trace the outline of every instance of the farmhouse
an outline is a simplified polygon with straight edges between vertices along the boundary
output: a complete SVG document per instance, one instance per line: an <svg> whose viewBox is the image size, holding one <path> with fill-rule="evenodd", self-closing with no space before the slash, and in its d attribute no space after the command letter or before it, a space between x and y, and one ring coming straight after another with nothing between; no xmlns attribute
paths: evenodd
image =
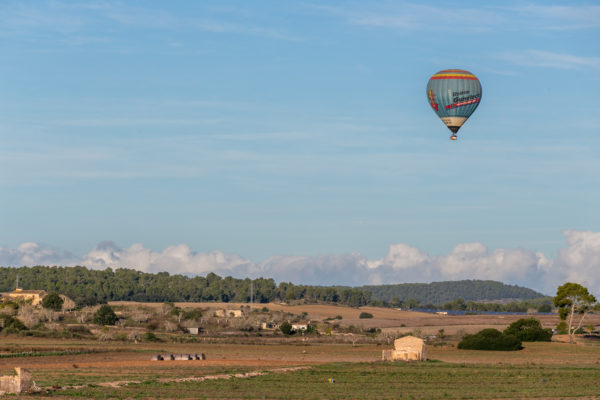
<svg viewBox="0 0 600 400"><path fill-rule="evenodd" d="M387 361L422 361L426 360L425 342L421 339L413 336L407 336L394 340L394 350L383 350L382 355L382 360Z"/></svg>
<svg viewBox="0 0 600 400"><path fill-rule="evenodd" d="M302 331L306 331L308 328L308 324L292 324L292 330L300 332Z"/></svg>
<svg viewBox="0 0 600 400"><path fill-rule="evenodd" d="M43 290L24 290L19 288L14 291L9 293L4 293L3 295L12 300L17 300L27 301L31 300L31 304L35 306L41 304L42 300L47 294L47 292Z"/></svg>

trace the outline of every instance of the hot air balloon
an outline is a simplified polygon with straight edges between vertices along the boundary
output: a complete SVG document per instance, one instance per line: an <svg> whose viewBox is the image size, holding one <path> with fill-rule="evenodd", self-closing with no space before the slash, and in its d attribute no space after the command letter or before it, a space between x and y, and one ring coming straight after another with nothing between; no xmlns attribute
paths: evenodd
<svg viewBox="0 0 600 400"><path fill-rule="evenodd" d="M438 72L431 77L427 86L427 95L429 103L438 116L452 132L450 139L457 140L457 133L460 128L479 105L482 94L481 84L475 75L467 71L458 69L449 69Z"/></svg>

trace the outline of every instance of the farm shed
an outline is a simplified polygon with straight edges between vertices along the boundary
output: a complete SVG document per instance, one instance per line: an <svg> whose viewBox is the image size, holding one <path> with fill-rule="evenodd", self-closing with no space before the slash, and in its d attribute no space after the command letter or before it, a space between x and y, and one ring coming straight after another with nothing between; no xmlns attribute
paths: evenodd
<svg viewBox="0 0 600 400"><path fill-rule="evenodd" d="M382 355L382 360L387 361L422 361L426 360L425 340L412 336L407 336L394 340L394 350L383 350Z"/></svg>
<svg viewBox="0 0 600 400"><path fill-rule="evenodd" d="M28 391L31 389L31 374L29 370L17 367L15 368L16 374L15 376L4 376L0 377L0 395L7 394L16 394Z"/></svg>

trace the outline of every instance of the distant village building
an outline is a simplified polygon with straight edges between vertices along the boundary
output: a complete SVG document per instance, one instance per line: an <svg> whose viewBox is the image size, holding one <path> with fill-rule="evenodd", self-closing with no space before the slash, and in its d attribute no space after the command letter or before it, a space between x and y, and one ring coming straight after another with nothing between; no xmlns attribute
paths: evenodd
<svg viewBox="0 0 600 400"><path fill-rule="evenodd" d="M280 325L273 322L262 322L261 325L261 329L265 330L270 329L278 329Z"/></svg>
<svg viewBox="0 0 600 400"><path fill-rule="evenodd" d="M387 361L422 361L426 360L425 344L424 340L413 336L405 336L405 337L394 340L394 350L383 350L382 355L382 360Z"/></svg>
<svg viewBox="0 0 600 400"><path fill-rule="evenodd" d="M229 317L242 317L242 310L236 309L220 309L215 311L215 317L224 317L222 318Z"/></svg>
<svg viewBox="0 0 600 400"><path fill-rule="evenodd" d="M306 331L308 328L308 324L292 324L292 330L297 331Z"/></svg>
<svg viewBox="0 0 600 400"><path fill-rule="evenodd" d="M35 306L41 304L42 300L47 294L47 292L43 290L24 290L19 288L14 291L9 293L6 293L3 295L12 300L19 301L19 300L26 301L31 300L31 304Z"/></svg>
<svg viewBox="0 0 600 400"><path fill-rule="evenodd" d="M197 335L201 333L202 332L202 328L200 327L188 327L187 330L189 334L192 334Z"/></svg>

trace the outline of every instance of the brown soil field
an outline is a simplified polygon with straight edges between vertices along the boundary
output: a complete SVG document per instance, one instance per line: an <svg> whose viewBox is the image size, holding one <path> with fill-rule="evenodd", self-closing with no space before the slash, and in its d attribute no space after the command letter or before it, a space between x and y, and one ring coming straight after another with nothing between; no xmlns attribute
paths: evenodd
<svg viewBox="0 0 600 400"><path fill-rule="evenodd" d="M33 357L0 358L0 370L5 371L18 366L34 370L53 369L75 369L88 367L96 369L109 369L123 367L145 368L150 367L183 366L220 366L265 367L304 365L314 365L332 362L371 362L380 360L382 349L391 348L391 345L364 344L360 345L344 344L328 344L307 342L291 344L236 344L206 343L200 344L164 343L116 344L108 343L102 347L103 352L97 353ZM516 352L490 352L459 350L453 344L442 346L427 346L428 358L453 363L518 364L600 364L600 345L586 343L572 344L556 342L524 343L524 349ZM73 344L57 339L44 339L20 338L12 343L24 352L33 349L74 349ZM150 361L151 355L157 353L206 353L207 360L202 361ZM80 349L98 350L98 342L82 341Z"/></svg>

